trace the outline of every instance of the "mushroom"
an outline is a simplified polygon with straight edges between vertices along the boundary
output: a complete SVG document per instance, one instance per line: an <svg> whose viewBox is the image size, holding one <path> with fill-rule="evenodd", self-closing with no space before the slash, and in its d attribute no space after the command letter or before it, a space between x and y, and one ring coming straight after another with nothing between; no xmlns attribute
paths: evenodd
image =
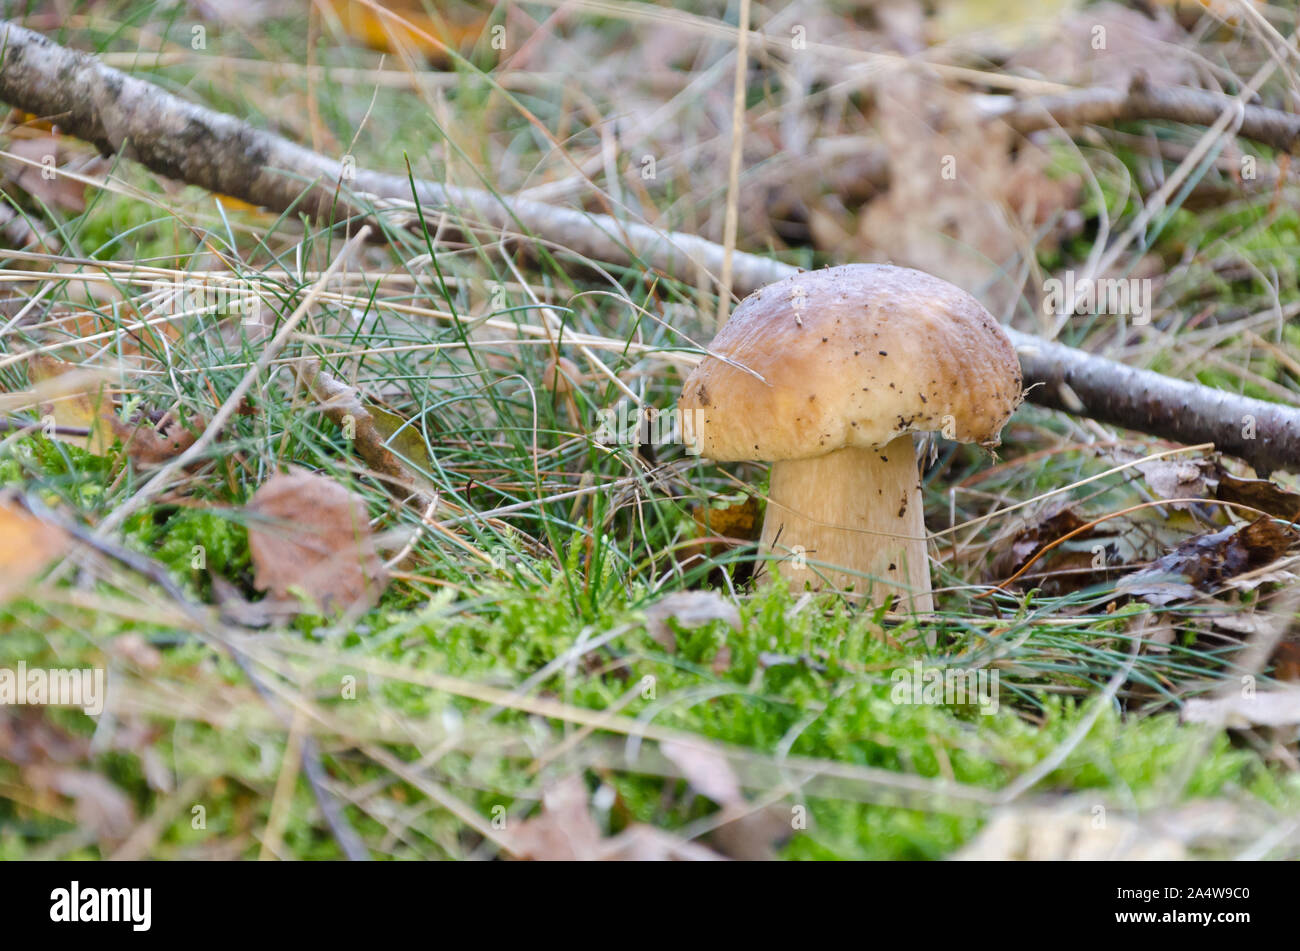
<svg viewBox="0 0 1300 951"><path fill-rule="evenodd" d="M692 449L715 461L773 461L761 544L764 551L793 555L779 560L777 570L796 587L819 589L824 582L880 605L892 594L918 612L933 611L920 479L912 433L941 431L946 438L996 447L1001 429L1022 398L1019 359L1005 331L975 298L948 282L916 270L886 265L855 264L802 273L762 288L742 301L685 383L678 406L683 434Z"/></svg>

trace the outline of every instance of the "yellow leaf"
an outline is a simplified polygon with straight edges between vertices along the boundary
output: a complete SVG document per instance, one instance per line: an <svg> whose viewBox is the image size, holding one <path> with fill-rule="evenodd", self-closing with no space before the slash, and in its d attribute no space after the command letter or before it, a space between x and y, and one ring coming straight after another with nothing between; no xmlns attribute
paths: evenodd
<svg viewBox="0 0 1300 951"><path fill-rule="evenodd" d="M488 14L468 3L439 4L439 15L435 19L426 14L422 0L385 0L381 5L391 13L386 16L378 14L370 7L355 0L329 0L327 5L348 36L373 49L393 53L411 50L427 59L443 62L447 60L443 45L460 52L472 44L486 28Z"/></svg>
<svg viewBox="0 0 1300 951"><path fill-rule="evenodd" d="M113 446L114 436L107 418L113 411L112 401L105 391L104 384L100 383L92 389L77 389L63 394L41 405L42 416L52 416L55 427L88 430L88 436L80 436L55 433L55 437L85 449L96 455L104 455ZM82 371L81 367L41 354L33 354L29 364L29 380L34 387L68 374Z"/></svg>
<svg viewBox="0 0 1300 951"><path fill-rule="evenodd" d="M35 517L11 500L0 497L0 604L21 593L29 581L41 572L47 564L66 549L70 538L61 530Z"/></svg>

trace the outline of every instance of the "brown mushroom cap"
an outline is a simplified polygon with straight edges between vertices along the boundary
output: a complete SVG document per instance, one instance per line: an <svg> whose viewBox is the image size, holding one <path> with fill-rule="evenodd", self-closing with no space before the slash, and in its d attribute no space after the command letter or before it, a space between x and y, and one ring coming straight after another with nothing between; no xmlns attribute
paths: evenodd
<svg viewBox="0 0 1300 951"><path fill-rule="evenodd" d="M798 274L760 289L741 302L709 348L710 353L686 380L678 406L703 456L720 461L797 459L814 457L845 447L880 448L904 433L945 430L957 440L997 446L1001 429L1022 398L1020 364L1013 346L998 323L975 298L950 283L920 271L888 265L853 264Z"/></svg>

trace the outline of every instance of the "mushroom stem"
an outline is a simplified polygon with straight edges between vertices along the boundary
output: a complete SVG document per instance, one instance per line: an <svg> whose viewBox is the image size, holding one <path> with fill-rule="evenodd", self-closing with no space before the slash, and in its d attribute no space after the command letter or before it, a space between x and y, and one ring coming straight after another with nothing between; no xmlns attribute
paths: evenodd
<svg viewBox="0 0 1300 951"><path fill-rule="evenodd" d="M904 434L880 449L843 448L815 458L779 461L772 465L769 496L762 535L762 548L780 556L777 570L798 591L807 583L814 590L830 585L879 606L891 595L897 595L899 609L921 612L933 611L920 480L911 436Z"/></svg>

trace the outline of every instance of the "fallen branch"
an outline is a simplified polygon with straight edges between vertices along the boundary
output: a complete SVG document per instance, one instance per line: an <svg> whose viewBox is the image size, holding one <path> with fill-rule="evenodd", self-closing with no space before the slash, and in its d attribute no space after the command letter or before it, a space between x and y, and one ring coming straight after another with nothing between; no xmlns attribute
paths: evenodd
<svg viewBox="0 0 1300 951"><path fill-rule="evenodd" d="M1018 101L1010 97L998 97L982 115L984 119L1000 119L1022 134L1049 128L1073 128L1084 125L1140 120L1164 120L1211 127L1225 110L1239 108L1233 96L1199 89L1150 85L1143 73L1137 73L1127 89L1104 87L1089 88L1061 95ZM1254 104L1241 104L1241 121L1234 134L1289 153L1300 140L1300 116Z"/></svg>
<svg viewBox="0 0 1300 951"><path fill-rule="evenodd" d="M277 211L295 209L327 222L368 212L360 196L409 201L413 187L406 177L358 169L349 175L341 163L225 115L185 101L149 83L107 67L88 54L65 48L12 22L0 21L0 100L58 123L62 131L95 144L105 154L120 153L157 173ZM1019 352L1030 401L1160 437L1186 442L1208 442L1251 463L1261 476L1280 468L1300 472L1300 409L1236 395L1130 367L1009 329ZM453 218L500 231L533 233L588 259L639 264L668 275L690 279L701 269L715 275L723 272L724 248L702 237L537 202L418 180L413 185L422 207L440 209ZM732 259L732 283L740 294L796 273L796 267L756 255L736 251Z"/></svg>

